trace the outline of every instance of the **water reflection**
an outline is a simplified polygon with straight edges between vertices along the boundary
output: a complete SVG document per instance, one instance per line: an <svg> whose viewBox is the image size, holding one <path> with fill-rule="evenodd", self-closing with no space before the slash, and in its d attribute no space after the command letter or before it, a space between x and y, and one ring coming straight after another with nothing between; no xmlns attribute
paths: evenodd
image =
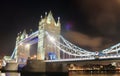
<svg viewBox="0 0 120 76"><path fill-rule="evenodd" d="M4 73L0 73L0 76L21 76L21 74L16 72L8 72Z"/></svg>
<svg viewBox="0 0 120 76"><path fill-rule="evenodd" d="M22 73L12 72L1 73L0 76L59 76L57 75L62 76L120 76L120 72L118 71L70 71L67 73L37 73L39 72L35 73L29 73L31 72L27 73L26 72Z"/></svg>
<svg viewBox="0 0 120 76"><path fill-rule="evenodd" d="M70 71L68 76L120 76L120 72L118 71Z"/></svg>

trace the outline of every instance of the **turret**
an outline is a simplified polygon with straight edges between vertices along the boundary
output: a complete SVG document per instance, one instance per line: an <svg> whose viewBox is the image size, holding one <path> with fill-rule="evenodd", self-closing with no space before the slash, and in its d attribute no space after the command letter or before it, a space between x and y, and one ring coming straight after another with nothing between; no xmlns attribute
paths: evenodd
<svg viewBox="0 0 120 76"><path fill-rule="evenodd" d="M60 31L61 27L59 26L61 26L60 21L60 17L58 17L57 24L53 16L51 10L47 15L47 12L45 12L45 17L41 17L41 20L39 22L39 27L38 31L39 29L38 40L38 44L37 55L37 59L40 60L49 59L49 52L53 53L53 52L58 56L56 58L60 59L60 52L58 48L53 46L55 45L53 44L52 44L48 38L47 34L45 33L47 32L52 36L56 39L54 40L60 41L60 36L59 38L60 33L61 29Z"/></svg>
<svg viewBox="0 0 120 76"><path fill-rule="evenodd" d="M28 33L27 35L26 31L25 29L20 37L21 40L28 37Z"/></svg>
<svg viewBox="0 0 120 76"><path fill-rule="evenodd" d="M20 32L17 34L16 43L20 41L21 32Z"/></svg>
<svg viewBox="0 0 120 76"><path fill-rule="evenodd" d="M48 24L52 24L56 25L56 23L54 19L51 11L50 11L47 17L47 22Z"/></svg>
<svg viewBox="0 0 120 76"><path fill-rule="evenodd" d="M56 26L60 26L59 27L61 26L60 20L60 17L58 17L58 20Z"/></svg>

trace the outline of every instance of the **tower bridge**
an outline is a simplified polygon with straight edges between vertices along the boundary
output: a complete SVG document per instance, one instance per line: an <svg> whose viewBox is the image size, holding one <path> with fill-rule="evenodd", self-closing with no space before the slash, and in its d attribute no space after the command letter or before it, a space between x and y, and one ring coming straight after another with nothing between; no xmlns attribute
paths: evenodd
<svg viewBox="0 0 120 76"><path fill-rule="evenodd" d="M50 13L49 11L48 16L46 12L44 19L42 16L41 19L39 22L38 30L29 35L27 34L25 30L24 30L22 34L18 34L18 37L16 39L16 43L15 48L11 56L11 60L14 59L18 64L22 63L26 63L27 60L29 64L26 66L32 66L33 68L37 68L37 72L39 70L40 72L47 71L48 71L47 67L50 67L49 64L53 63L53 67L50 68L56 67L58 71L59 70L61 70L57 68L61 66L64 67L64 65L63 64L73 62L77 63L78 62L85 61L83 62L92 61L96 61L96 59L101 61L102 60L112 60L116 59L118 63L119 62L120 54L119 52L120 48L120 43L117 44L109 48L103 50L96 53L97 52L92 52L88 50L86 50L77 46L73 44L67 40L60 34L61 30L61 28L60 17L58 17L57 23L55 20L51 12ZM30 46L34 45L32 44L37 44L37 53L35 57L35 59L29 59L30 57ZM58 62L64 62L60 64L54 64ZM56 70L55 68L54 72Z"/></svg>

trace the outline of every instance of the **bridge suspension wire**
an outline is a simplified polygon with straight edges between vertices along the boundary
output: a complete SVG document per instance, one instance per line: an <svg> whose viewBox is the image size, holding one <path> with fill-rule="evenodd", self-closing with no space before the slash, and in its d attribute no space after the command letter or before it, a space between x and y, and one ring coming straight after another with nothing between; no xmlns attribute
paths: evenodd
<svg viewBox="0 0 120 76"><path fill-rule="evenodd" d="M35 32L28 36L28 37L21 40L17 42L17 46L24 42L26 42L38 36L38 32L40 31L35 31ZM37 42L31 42L31 45L35 43Z"/></svg>
<svg viewBox="0 0 120 76"><path fill-rule="evenodd" d="M37 36L38 35L38 31L35 31L35 32L28 36L28 37L21 40L17 42L16 43L16 47L15 47L13 52L10 58L12 59L12 57L13 59L17 50L17 47L26 41L27 41ZM36 39L32 41L28 44L30 45L34 45L33 44L37 43L38 39Z"/></svg>
<svg viewBox="0 0 120 76"><path fill-rule="evenodd" d="M106 49L102 50L102 53L104 54L113 53L111 52L116 52L120 51L120 43L117 44L112 46Z"/></svg>
<svg viewBox="0 0 120 76"><path fill-rule="evenodd" d="M46 30L45 33L48 38L49 40L50 38L51 43L57 47L63 54L64 55L66 56L67 55L69 59L73 57L79 58L83 59L81 58L91 58L89 59L95 58L96 54L96 52L92 52L81 48L73 44L64 38L63 36L59 35L60 41L58 38L58 42L51 34L49 34ZM98 55L100 59L109 58L114 57L112 58L119 57L120 57L119 50L120 52L120 43L117 44L112 46L108 48L98 52ZM28 41L30 44L30 45L34 44L38 42L38 35L39 31L37 31L33 33L28 36L28 37L23 39L16 42L16 47L15 47L13 52L11 56L10 57L11 59L16 58L15 55L16 57L16 53L18 49L19 45L21 45L21 43L26 44ZM100 55L101 52L103 55ZM62 58L67 58L65 57L64 57ZM112 53L117 53L115 54Z"/></svg>
<svg viewBox="0 0 120 76"><path fill-rule="evenodd" d="M87 53L92 55L93 54L94 56L95 52L91 52L81 48L73 44L67 40L62 36L60 34L60 37L66 44L68 46L72 49L74 50L78 50L82 52L83 53Z"/></svg>
<svg viewBox="0 0 120 76"><path fill-rule="evenodd" d="M26 42L32 39L33 38L37 37L38 35L39 30L38 32L38 30L34 32L27 37L19 41L16 41L16 44L14 49L10 57L11 59L15 58L15 55L17 51L18 46L25 42ZM32 40L29 44L31 45L37 43L38 39L34 39L36 40Z"/></svg>
<svg viewBox="0 0 120 76"><path fill-rule="evenodd" d="M15 47L13 52L11 56L9 57L12 59L13 59L17 50L17 47Z"/></svg>
<svg viewBox="0 0 120 76"><path fill-rule="evenodd" d="M64 51L62 52L66 53L70 55L83 57L81 56L87 56L85 57L95 55L95 52L89 52L76 46L71 43L67 41L61 36L60 35L61 40L65 43L62 43L56 40L52 41L51 41L56 47L60 49L60 51ZM50 40L52 38L53 40L53 38L47 31L46 33Z"/></svg>

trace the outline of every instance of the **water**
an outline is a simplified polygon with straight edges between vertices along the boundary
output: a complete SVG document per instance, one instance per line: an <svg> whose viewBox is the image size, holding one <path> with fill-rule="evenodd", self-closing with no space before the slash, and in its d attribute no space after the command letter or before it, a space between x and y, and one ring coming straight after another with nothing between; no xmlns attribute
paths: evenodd
<svg viewBox="0 0 120 76"><path fill-rule="evenodd" d="M117 72L113 71L71 71L67 73L33 73L29 72L29 73L26 72L24 73L12 72L0 73L0 76L120 76L120 72L118 70Z"/></svg>
<svg viewBox="0 0 120 76"><path fill-rule="evenodd" d="M120 76L120 72L116 71L118 72L112 71L75 71L77 72L71 71L73 72L69 72L68 76Z"/></svg>

